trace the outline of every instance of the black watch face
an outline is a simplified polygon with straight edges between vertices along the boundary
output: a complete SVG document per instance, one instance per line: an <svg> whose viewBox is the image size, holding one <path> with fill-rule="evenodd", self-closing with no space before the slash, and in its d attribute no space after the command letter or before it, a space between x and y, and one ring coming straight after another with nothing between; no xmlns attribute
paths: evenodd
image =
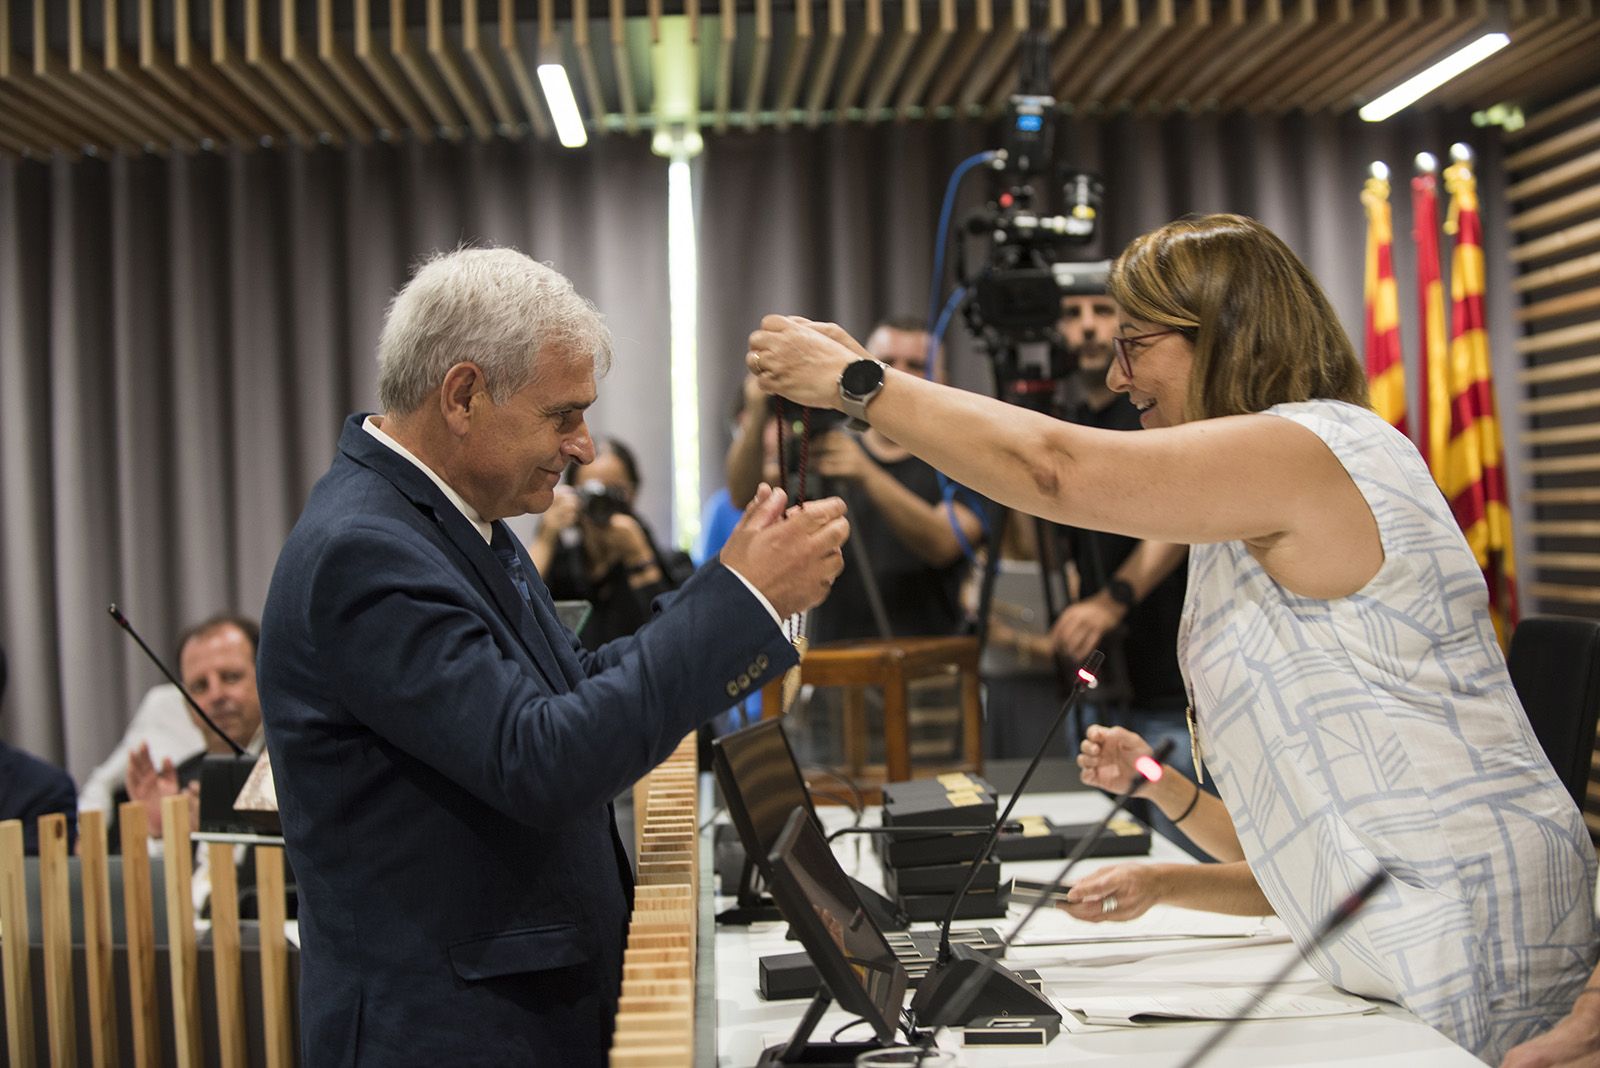
<svg viewBox="0 0 1600 1068"><path fill-rule="evenodd" d="M861 359L848 365L841 376L840 384L843 391L854 396L862 396L871 392L883 383L883 366L874 360Z"/></svg>

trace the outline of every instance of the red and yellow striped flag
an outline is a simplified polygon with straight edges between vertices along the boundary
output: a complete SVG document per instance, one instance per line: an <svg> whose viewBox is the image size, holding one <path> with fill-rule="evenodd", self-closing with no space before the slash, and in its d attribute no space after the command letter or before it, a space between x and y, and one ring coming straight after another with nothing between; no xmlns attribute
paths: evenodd
<svg viewBox="0 0 1600 1068"><path fill-rule="evenodd" d="M1361 197L1368 221L1365 275L1365 357L1369 387L1369 397L1375 411L1398 430L1409 435L1404 370L1399 327L1398 297L1392 262L1392 218L1387 167L1374 163L1372 176L1367 179Z"/></svg>
<svg viewBox="0 0 1600 1068"><path fill-rule="evenodd" d="M1448 349L1437 226L1438 215L1435 166L1431 156L1418 156L1419 173L1412 178L1413 208L1413 234L1417 258L1416 270L1421 330L1419 367L1420 403L1418 446L1436 481L1443 485L1442 473L1450 427L1450 399L1448 369Z"/></svg>
<svg viewBox="0 0 1600 1068"><path fill-rule="evenodd" d="M1452 336L1450 351L1450 437L1440 485L1485 575L1494 625L1503 645L1518 616L1510 505L1502 459L1502 440L1497 418L1484 309L1485 265L1477 190L1469 152L1456 151L1457 161L1445 170L1445 184L1451 198L1445 231L1456 235L1451 274Z"/></svg>

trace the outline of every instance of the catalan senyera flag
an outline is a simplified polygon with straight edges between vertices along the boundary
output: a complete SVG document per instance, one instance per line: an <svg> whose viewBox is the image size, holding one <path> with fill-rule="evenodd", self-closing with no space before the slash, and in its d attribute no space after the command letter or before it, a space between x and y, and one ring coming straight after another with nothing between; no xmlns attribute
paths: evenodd
<svg viewBox="0 0 1600 1068"><path fill-rule="evenodd" d="M1503 647L1518 616L1510 506L1503 465L1502 439L1497 417L1484 308L1485 264L1476 181L1469 161L1457 161L1444 171L1445 185L1451 199L1445 230L1457 237L1451 261L1452 325L1449 362L1450 434L1439 483L1483 571L1488 586L1491 614Z"/></svg>
<svg viewBox="0 0 1600 1068"><path fill-rule="evenodd" d="M1390 186L1387 178L1368 177L1361 196L1368 222L1365 275L1365 358L1369 388L1369 397L1375 411L1389 423L1409 436L1404 369L1399 328L1399 304L1392 260L1392 214L1389 200Z"/></svg>
<svg viewBox="0 0 1600 1068"><path fill-rule="evenodd" d="M1450 431L1450 397L1448 372L1449 344L1446 326L1438 236L1437 178L1432 171L1423 171L1412 178L1413 234L1416 251L1416 272L1421 330L1419 360L1420 406L1417 444L1436 481L1443 485L1442 472Z"/></svg>

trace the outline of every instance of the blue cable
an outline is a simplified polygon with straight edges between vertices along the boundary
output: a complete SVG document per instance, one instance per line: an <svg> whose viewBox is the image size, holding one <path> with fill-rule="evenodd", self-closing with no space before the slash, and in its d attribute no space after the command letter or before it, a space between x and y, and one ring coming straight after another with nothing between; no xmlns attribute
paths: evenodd
<svg viewBox="0 0 1600 1068"><path fill-rule="evenodd" d="M957 286L948 299L939 314L930 333L929 351L924 373L925 378L932 380L936 356L941 344L943 336L955 311L967 294L966 287ZM942 472L934 469L945 507L944 514L965 557L970 561L975 561L975 549L957 521L953 509L957 485ZM975 514L987 539L988 525L984 509L976 509Z"/></svg>
<svg viewBox="0 0 1600 1068"><path fill-rule="evenodd" d="M950 218L953 212L955 198L962 180L972 169L992 161L999 153L995 150L988 150L970 157L956 167L948 183L940 214L936 239L933 275L930 288L929 309L931 318L940 304L939 295L943 280L944 258L945 247L948 241ZM930 333L934 324L930 317Z"/></svg>

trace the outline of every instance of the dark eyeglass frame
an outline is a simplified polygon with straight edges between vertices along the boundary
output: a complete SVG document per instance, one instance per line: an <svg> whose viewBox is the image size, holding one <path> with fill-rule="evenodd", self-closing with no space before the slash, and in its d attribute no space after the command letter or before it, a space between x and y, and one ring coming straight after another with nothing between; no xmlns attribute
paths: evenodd
<svg viewBox="0 0 1600 1068"><path fill-rule="evenodd" d="M1120 369L1125 377L1132 380L1131 354L1127 346L1133 343L1146 342L1152 339L1174 334L1181 334L1182 330L1174 329L1167 329L1128 337L1113 335L1111 339L1114 347L1114 354Z"/></svg>

